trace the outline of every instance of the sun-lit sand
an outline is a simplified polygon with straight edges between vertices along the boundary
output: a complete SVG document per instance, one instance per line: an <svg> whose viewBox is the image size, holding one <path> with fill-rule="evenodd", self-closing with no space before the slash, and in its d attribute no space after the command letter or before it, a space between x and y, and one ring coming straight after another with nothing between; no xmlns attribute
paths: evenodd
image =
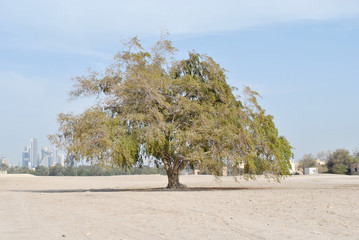
<svg viewBox="0 0 359 240"><path fill-rule="evenodd" d="M218 181L211 176L181 176L181 182L192 188L186 191L164 191L155 188L166 187L166 177L157 175L97 177L38 177L26 175L0 176L0 239L209 239L359 239L359 176L318 175L314 176L293 176L280 183L270 182L261 178L255 181L240 180L239 184L234 182L232 177L225 177Z"/></svg>

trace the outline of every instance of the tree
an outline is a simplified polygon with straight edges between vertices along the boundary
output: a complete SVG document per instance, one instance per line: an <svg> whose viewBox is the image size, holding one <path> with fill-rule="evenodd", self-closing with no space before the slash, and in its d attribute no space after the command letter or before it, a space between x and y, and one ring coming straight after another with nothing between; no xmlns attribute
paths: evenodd
<svg viewBox="0 0 359 240"><path fill-rule="evenodd" d="M8 174L33 174L33 171L27 168L28 167L23 167L13 166L15 167L10 167L8 170Z"/></svg>
<svg viewBox="0 0 359 240"><path fill-rule="evenodd" d="M316 154L316 158L319 159L324 162L327 162L329 157L331 153L331 151L329 150L325 151L322 151Z"/></svg>
<svg viewBox="0 0 359 240"><path fill-rule="evenodd" d="M59 163L56 164L49 169L49 175L52 176L64 176L65 170L65 168Z"/></svg>
<svg viewBox="0 0 359 240"><path fill-rule="evenodd" d="M242 101L234 96L233 90L226 82L225 70L210 57L190 51L188 58L180 61L171 61L175 49L169 40L163 38L155 44L151 51L144 51L137 38L133 38L122 51L115 56L115 62L106 69L103 74L91 71L88 75L74 78L75 83L71 96L75 98L82 96L96 96L99 102L80 114L60 114L58 118L59 130L57 134L49 136L51 141L67 151L70 160L85 160L125 168L142 164L141 148L146 154L154 157L156 166L164 166L168 177L168 188L177 188L184 187L179 181L179 174L186 166L197 167L216 175L221 175L224 165L236 170L244 163L244 177L254 179L257 171L265 172L267 177L272 177L278 181L283 176L289 174L289 160L292 156L291 147L285 137L279 136L271 115L267 115L257 102L258 93L248 88L245 89L245 97Z"/></svg>
<svg viewBox="0 0 359 240"><path fill-rule="evenodd" d="M332 173L339 174L348 174L348 167L345 165L341 163L337 163L339 164L334 164L333 168L332 169Z"/></svg>
<svg viewBox="0 0 359 240"><path fill-rule="evenodd" d="M354 162L353 158L350 154L348 150L342 149L338 149L329 155L327 165L328 169L330 173L341 174L349 174L350 172L350 164Z"/></svg>
<svg viewBox="0 0 359 240"><path fill-rule="evenodd" d="M76 168L72 166L68 166L65 168L64 175L67 176L77 176L77 168Z"/></svg>
<svg viewBox="0 0 359 240"><path fill-rule="evenodd" d="M10 167L6 164L2 164L4 163L0 164L0 170L8 170L9 168Z"/></svg>
<svg viewBox="0 0 359 240"><path fill-rule="evenodd" d="M359 163L359 149L355 149L353 153L353 162L355 163Z"/></svg>
<svg viewBox="0 0 359 240"><path fill-rule="evenodd" d="M49 168L44 166L38 166L35 168L35 172L34 174L38 176L49 176Z"/></svg>
<svg viewBox="0 0 359 240"><path fill-rule="evenodd" d="M305 168L315 167L317 165L316 160L313 156L312 154L305 154L299 162L299 167L304 169Z"/></svg>

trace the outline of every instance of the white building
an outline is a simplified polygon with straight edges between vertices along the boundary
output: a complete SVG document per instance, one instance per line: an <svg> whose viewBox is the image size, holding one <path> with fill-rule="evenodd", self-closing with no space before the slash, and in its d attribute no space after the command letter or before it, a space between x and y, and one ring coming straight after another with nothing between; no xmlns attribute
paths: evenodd
<svg viewBox="0 0 359 240"><path fill-rule="evenodd" d="M63 166L64 166L65 160L65 155L63 154L58 154L58 161L57 162Z"/></svg>
<svg viewBox="0 0 359 240"><path fill-rule="evenodd" d="M0 165L3 164L9 166L10 166L9 163L9 162L8 158L4 157L3 156L0 160Z"/></svg>
<svg viewBox="0 0 359 240"><path fill-rule="evenodd" d="M304 174L307 175L311 175L318 174L318 168L314 167L310 168L305 168L304 170Z"/></svg>
<svg viewBox="0 0 359 240"><path fill-rule="evenodd" d="M53 149L53 165L56 165L58 162L58 151L56 147Z"/></svg>
<svg viewBox="0 0 359 240"><path fill-rule="evenodd" d="M33 168L37 167L39 162L38 159L39 158L38 153L38 142L36 138L32 138L31 140L30 138L30 157L31 167Z"/></svg>
<svg viewBox="0 0 359 240"><path fill-rule="evenodd" d="M50 165L52 154L52 153L49 149L48 147L45 147L41 149L41 153L39 163L40 166L48 167L52 166Z"/></svg>
<svg viewBox="0 0 359 240"><path fill-rule="evenodd" d="M31 167L30 154L30 148L27 146L25 146L25 148L23 152L22 153L22 159L21 166L24 167L30 168Z"/></svg>
<svg viewBox="0 0 359 240"><path fill-rule="evenodd" d="M290 169L289 170L290 174L294 174L296 172L296 168L295 163L293 160L290 160Z"/></svg>

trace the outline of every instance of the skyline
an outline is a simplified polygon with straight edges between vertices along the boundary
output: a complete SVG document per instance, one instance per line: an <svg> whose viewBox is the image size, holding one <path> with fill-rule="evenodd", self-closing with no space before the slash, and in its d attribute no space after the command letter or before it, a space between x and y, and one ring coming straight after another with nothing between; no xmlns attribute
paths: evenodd
<svg viewBox="0 0 359 240"><path fill-rule="evenodd" d="M21 153L21 157L18 162L11 163L10 165L13 166L25 167L30 169L34 169L38 166L47 166L49 167L59 162L63 167L65 160L65 155L58 149L54 146L48 147L50 146L45 146L39 145L37 138L31 138L28 142L23 148ZM7 156L0 156L0 158L5 157Z"/></svg>
<svg viewBox="0 0 359 240"><path fill-rule="evenodd" d="M357 43L359 39L359 4L355 1L330 1L224 1L219 4L214 1L197 1L187 10L188 0L179 5L162 1L137 1L126 3L120 1L84 2L55 1L50 4L45 1L23 2L23 4L9 2L0 4L0 30L4 33L0 43L0 155L8 157L12 165L21 159L21 152L28 139L36 137L42 145L49 145L46 135L55 133L57 129L57 113L79 112L90 103L87 99L68 101L72 83L70 78L85 74L88 68L101 71L112 62L113 55L122 48L121 41L137 34L145 47L149 47L160 38L162 28L170 31L169 38L178 50L178 58L184 57L187 52L193 49L200 53L206 53L227 70L228 81L231 86L240 87L246 84L263 95L260 104L272 115L281 135L285 136L295 149L295 161L299 160L304 154L345 148L351 151L358 147L359 125L357 121L359 114L355 111L359 98L356 92L359 86L357 82L359 50Z"/></svg>

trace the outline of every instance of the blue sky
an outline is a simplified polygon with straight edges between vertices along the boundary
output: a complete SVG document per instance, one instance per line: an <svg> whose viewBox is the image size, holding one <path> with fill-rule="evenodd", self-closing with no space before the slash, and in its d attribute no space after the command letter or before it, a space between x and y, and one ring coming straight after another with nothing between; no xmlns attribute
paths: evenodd
<svg viewBox="0 0 359 240"><path fill-rule="evenodd" d="M19 163L24 145L29 145L29 138L38 138L40 146L48 146L47 135L57 131L57 114L61 112L80 111L91 102L87 98L68 102L68 93L71 89L71 77L84 74L89 67L100 71L111 62L113 55L121 49L121 42L136 34L142 41L143 45L149 47L160 38L161 30L166 29L172 34L168 37L180 51L178 55L183 56L192 49L211 56L228 71L228 82L235 87L250 86L264 97L259 101L273 117L281 135L285 135L294 147L295 159L299 160L305 153L315 153L330 149L345 148L351 151L359 147L358 75L359 71L359 2L347 0L297 0L199 1L81 1L54 1L34 0L30 1L0 1L0 156L7 156L13 164Z"/></svg>

